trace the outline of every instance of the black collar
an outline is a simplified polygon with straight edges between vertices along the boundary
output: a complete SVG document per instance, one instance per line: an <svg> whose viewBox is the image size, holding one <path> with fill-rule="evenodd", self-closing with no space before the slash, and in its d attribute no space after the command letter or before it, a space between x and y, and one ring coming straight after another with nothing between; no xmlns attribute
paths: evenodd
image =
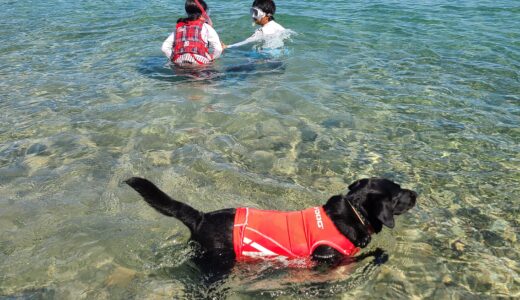
<svg viewBox="0 0 520 300"><path fill-rule="evenodd" d="M363 225L368 228L368 227L370 224L368 221L360 211L360 209L357 203L352 203L347 197L346 201L350 206L355 214Z"/></svg>

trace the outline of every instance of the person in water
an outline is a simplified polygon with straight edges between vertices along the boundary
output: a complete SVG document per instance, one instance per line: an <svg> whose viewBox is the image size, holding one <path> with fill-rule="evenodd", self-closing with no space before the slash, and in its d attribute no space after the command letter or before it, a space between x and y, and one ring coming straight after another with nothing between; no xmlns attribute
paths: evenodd
<svg viewBox="0 0 520 300"><path fill-rule="evenodd" d="M176 65L184 66L197 65L205 65L210 63L221 55L223 50L222 44L217 33L211 25L211 21L207 13L207 4L202 0L186 0L185 5L185 10L188 17L178 19L175 29L162 44L162 52Z"/></svg>
<svg viewBox="0 0 520 300"><path fill-rule="evenodd" d="M254 1L250 10L251 16L256 24L262 26L256 30L252 36L243 41L229 46L230 47L236 47L241 46L245 44L262 40L266 40L270 35L278 35L285 31L285 28L276 22L274 16L276 10L276 6L273 0L254 0Z"/></svg>

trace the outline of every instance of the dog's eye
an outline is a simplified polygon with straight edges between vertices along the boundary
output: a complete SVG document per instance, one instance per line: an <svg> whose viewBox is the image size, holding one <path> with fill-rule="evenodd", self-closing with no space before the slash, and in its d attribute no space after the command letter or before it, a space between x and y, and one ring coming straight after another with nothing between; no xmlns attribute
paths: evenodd
<svg viewBox="0 0 520 300"><path fill-rule="evenodd" d="M399 192L392 194L392 200L394 203L400 201L398 200L402 197L402 193L400 190Z"/></svg>

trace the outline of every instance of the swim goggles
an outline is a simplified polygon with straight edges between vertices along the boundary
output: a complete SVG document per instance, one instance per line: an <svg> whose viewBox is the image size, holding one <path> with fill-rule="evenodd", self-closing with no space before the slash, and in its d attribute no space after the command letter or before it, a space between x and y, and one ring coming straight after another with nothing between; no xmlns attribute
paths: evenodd
<svg viewBox="0 0 520 300"><path fill-rule="evenodd" d="M255 7L253 7L250 9L250 13L253 19L257 20L261 20L263 18L267 15L264 11L259 8Z"/></svg>

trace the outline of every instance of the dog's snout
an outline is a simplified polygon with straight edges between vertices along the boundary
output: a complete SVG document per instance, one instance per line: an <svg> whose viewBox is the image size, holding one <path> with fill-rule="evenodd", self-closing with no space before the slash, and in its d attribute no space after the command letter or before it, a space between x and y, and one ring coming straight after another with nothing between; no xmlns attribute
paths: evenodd
<svg viewBox="0 0 520 300"><path fill-rule="evenodd" d="M410 200L409 201L411 207L412 207L416 204L416 200L418 196L418 195L415 191L409 190L407 190L407 193Z"/></svg>
<svg viewBox="0 0 520 300"><path fill-rule="evenodd" d="M411 191L412 195L412 199L413 199L415 205L416 200L418 196L417 192L413 191Z"/></svg>
<svg viewBox="0 0 520 300"><path fill-rule="evenodd" d="M410 198L410 208L414 207L416 203L417 195L417 193L416 192L412 192L410 196L411 200Z"/></svg>
<svg viewBox="0 0 520 300"><path fill-rule="evenodd" d="M394 207L394 214L400 214L414 207L416 203L418 195L415 191L404 189L399 193L397 202L395 206Z"/></svg>

